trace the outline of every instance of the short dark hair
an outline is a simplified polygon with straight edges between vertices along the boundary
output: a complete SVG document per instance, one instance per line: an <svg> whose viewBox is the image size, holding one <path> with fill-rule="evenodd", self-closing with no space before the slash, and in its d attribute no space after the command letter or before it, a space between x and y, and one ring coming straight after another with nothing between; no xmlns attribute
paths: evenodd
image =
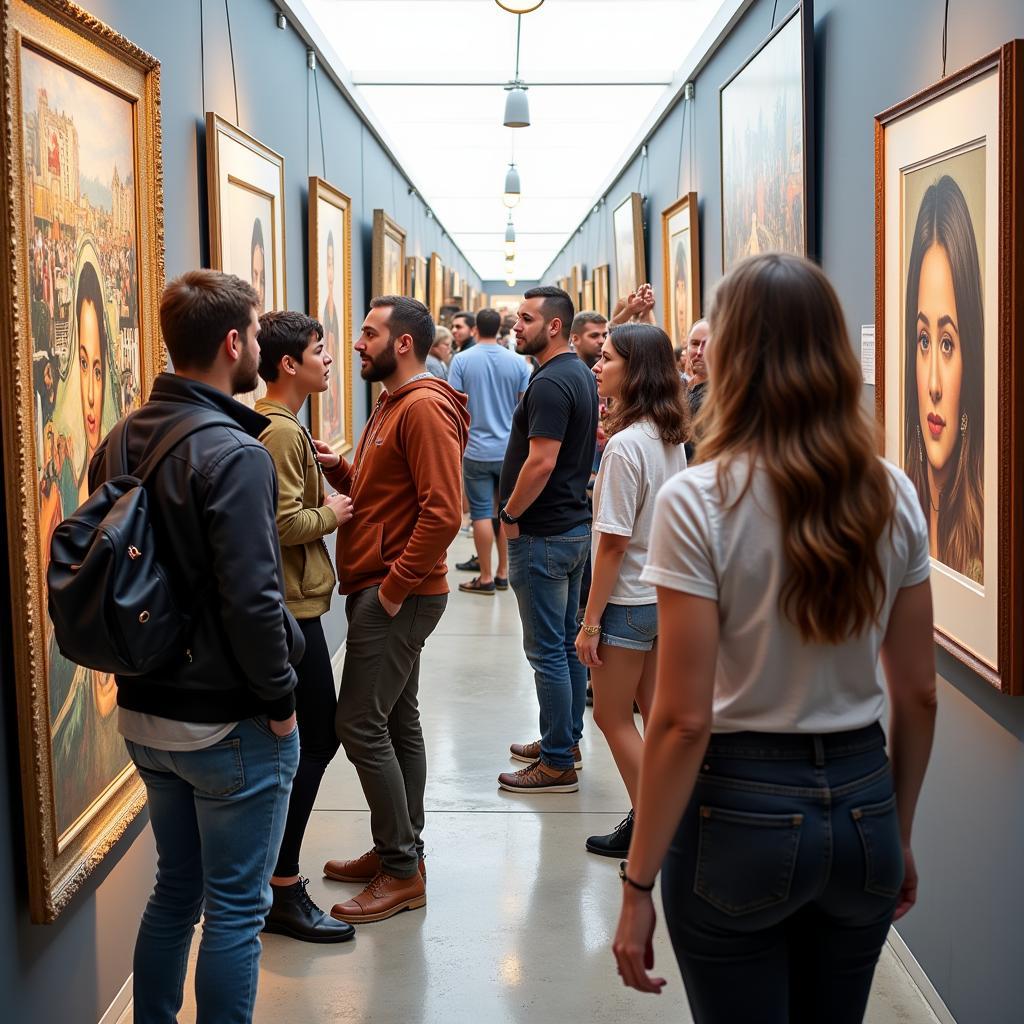
<svg viewBox="0 0 1024 1024"><path fill-rule="evenodd" d="M602 325L608 323L608 319L603 315L598 312L592 311L585 311L577 313L572 322L570 333L572 335L580 334L588 324L595 324Z"/></svg>
<svg viewBox="0 0 1024 1024"><path fill-rule="evenodd" d="M567 292L555 286L538 286L527 290L524 294L524 299L540 298L544 300L541 309L546 324L557 318L561 320L561 336L568 341L575 312L573 301Z"/></svg>
<svg viewBox="0 0 1024 1024"><path fill-rule="evenodd" d="M245 338L253 310L259 307L259 297L252 285L237 276L206 268L187 272L169 283L164 290L160 306L160 319L162 334L173 364L176 368L206 370L213 364L222 341L229 331L236 330Z"/></svg>
<svg viewBox="0 0 1024 1024"><path fill-rule="evenodd" d="M303 354L309 343L311 335L315 334L318 341L323 338L324 330L319 321L297 311L269 311L260 316L260 327L259 342L261 350L259 368L259 375L269 384L279 378L281 360L286 354L301 364Z"/></svg>
<svg viewBox="0 0 1024 1024"><path fill-rule="evenodd" d="M412 337L414 350L417 359L424 363L434 342L435 332L434 322L428 309L422 302L408 297L389 295L374 297L369 304L371 309L390 307L391 311L388 323L390 340L402 334L408 334Z"/></svg>
<svg viewBox="0 0 1024 1024"><path fill-rule="evenodd" d="M466 321L466 325L471 329L475 328L477 324L477 316L471 312L465 310L461 310L452 316L453 321L458 318L462 318Z"/></svg>
<svg viewBox="0 0 1024 1024"><path fill-rule="evenodd" d="M487 339L496 338L501 325L501 315L494 309L486 308L479 311L476 316L476 325L479 337Z"/></svg>

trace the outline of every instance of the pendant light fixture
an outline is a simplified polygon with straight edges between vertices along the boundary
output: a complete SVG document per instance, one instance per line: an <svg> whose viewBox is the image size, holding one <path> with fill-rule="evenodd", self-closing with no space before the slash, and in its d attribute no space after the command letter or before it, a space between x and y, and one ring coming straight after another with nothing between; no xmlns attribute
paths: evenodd
<svg viewBox="0 0 1024 1024"><path fill-rule="evenodd" d="M515 74L514 78L505 88L507 93L503 123L508 128L522 128L530 125L529 105L526 93L527 87L521 80L519 76L519 64L521 25L521 15L517 20L517 32Z"/></svg>
<svg viewBox="0 0 1024 1024"><path fill-rule="evenodd" d="M537 9L543 4L544 0L495 0L498 6L507 12L518 15L527 14Z"/></svg>
<svg viewBox="0 0 1024 1024"><path fill-rule="evenodd" d="M514 274L509 273L506 278L506 285L509 287L513 287L516 285L517 281Z"/></svg>
<svg viewBox="0 0 1024 1024"><path fill-rule="evenodd" d="M512 209L519 203L521 196L521 186L519 173L513 161L510 164L505 177L503 199L503 203L507 208Z"/></svg>
<svg viewBox="0 0 1024 1024"><path fill-rule="evenodd" d="M515 255L515 249L516 235L510 212L505 234L505 249L506 259Z"/></svg>

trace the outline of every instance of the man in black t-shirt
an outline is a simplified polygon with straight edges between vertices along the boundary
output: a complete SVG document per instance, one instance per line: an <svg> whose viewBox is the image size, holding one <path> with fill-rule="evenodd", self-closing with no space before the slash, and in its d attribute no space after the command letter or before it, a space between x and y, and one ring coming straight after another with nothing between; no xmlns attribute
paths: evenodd
<svg viewBox="0 0 1024 1024"><path fill-rule="evenodd" d="M534 671L540 708L541 739L530 744L511 744L512 758L529 763L527 768L499 775L500 788L515 792L575 792L578 788L579 747L586 697L586 671L577 658L574 645L581 581L590 546L590 520L587 487L593 463L598 415L598 400L594 376L568 345L574 307L566 292L550 286L527 290L514 329L519 354L534 356L540 364L514 414L500 479L501 518L509 541L510 583L517 597L523 628L525 653Z"/></svg>

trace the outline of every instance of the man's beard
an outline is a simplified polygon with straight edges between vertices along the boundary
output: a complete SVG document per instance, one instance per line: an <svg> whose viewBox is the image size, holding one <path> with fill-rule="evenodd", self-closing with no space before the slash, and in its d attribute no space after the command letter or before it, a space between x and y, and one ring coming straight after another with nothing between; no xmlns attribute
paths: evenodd
<svg viewBox="0 0 1024 1024"><path fill-rule="evenodd" d="M397 359L393 340L389 340L388 346L378 357L372 358L364 353L364 357L370 359L369 365L363 366L360 372L362 379L369 382L380 382L393 375L397 368Z"/></svg>
<svg viewBox="0 0 1024 1024"><path fill-rule="evenodd" d="M246 344L243 349L244 353L243 357L236 368L232 381L232 395L245 394L256 390L260 380L258 372L259 362L257 357L253 356L250 346Z"/></svg>
<svg viewBox="0 0 1024 1024"><path fill-rule="evenodd" d="M519 355L534 355L544 350L547 346L547 340L542 332L536 338L531 339L516 337L516 350Z"/></svg>

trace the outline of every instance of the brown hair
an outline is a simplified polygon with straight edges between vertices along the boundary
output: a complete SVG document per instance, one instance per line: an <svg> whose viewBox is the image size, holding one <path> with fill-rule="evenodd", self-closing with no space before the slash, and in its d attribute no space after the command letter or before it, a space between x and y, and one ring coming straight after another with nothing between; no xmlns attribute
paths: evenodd
<svg viewBox="0 0 1024 1024"><path fill-rule="evenodd" d="M889 473L876 454L878 431L861 406L861 373L850 344L838 298L824 273L807 259L781 254L768 254L745 259L718 284L710 318L715 325L710 390L697 420L698 462L719 459L718 482L724 499L728 467L734 456L750 457L750 473L738 500L750 485L755 462L768 474L779 507L783 551L790 571L779 597L780 609L808 643L838 644L877 622L886 585L878 552L880 538L891 522L895 501Z"/></svg>
<svg viewBox="0 0 1024 1024"><path fill-rule="evenodd" d="M164 290L160 306L160 319L162 334L173 364L176 368L206 370L213 364L220 346L229 331L236 329L245 340L253 309L258 309L259 297L252 285L236 276L213 270L201 269L187 272L169 283Z"/></svg>
<svg viewBox="0 0 1024 1024"><path fill-rule="evenodd" d="M609 436L643 419L651 420L664 444L682 444L689 438L689 412L670 340L665 331L655 325L639 323L628 323L611 328L608 340L627 364L620 394L605 424L605 430Z"/></svg>

